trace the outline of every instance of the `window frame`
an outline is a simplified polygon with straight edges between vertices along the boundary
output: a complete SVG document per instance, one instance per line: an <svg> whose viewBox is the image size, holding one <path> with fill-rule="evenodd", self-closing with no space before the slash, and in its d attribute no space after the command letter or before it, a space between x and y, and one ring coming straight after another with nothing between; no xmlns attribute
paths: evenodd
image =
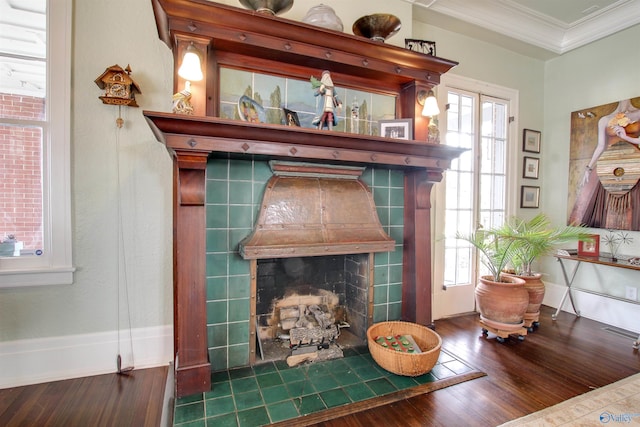
<svg viewBox="0 0 640 427"><path fill-rule="evenodd" d="M43 174L43 215L44 249L42 256L0 258L0 288L12 288L28 286L57 285L68 285L73 283L72 242L71 217L71 174L70 153L71 77L72 0L47 0L47 69L46 118L43 127L43 150L42 154Z"/></svg>

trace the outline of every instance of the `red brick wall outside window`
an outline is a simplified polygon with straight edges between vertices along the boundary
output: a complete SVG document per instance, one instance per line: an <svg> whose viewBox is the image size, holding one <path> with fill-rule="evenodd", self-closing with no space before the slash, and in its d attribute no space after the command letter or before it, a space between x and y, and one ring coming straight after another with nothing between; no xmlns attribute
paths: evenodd
<svg viewBox="0 0 640 427"><path fill-rule="evenodd" d="M15 235L16 240L24 242L24 249L35 250L43 248L42 169L42 155L43 135L42 128L38 126L26 126L1 124L0 129L0 241L5 239L8 235ZM44 98L4 94L0 94L0 117L13 119L34 120L42 120L44 116Z"/></svg>

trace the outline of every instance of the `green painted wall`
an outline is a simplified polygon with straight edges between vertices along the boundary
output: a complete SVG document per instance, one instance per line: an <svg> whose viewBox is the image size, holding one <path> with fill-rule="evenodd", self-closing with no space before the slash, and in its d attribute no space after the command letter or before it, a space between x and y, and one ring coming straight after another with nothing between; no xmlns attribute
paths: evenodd
<svg viewBox="0 0 640 427"><path fill-rule="evenodd" d="M567 215L568 174L571 112L634 97L640 96L640 55L632 53L634 41L640 40L640 24L549 61L545 64L543 156L541 162L542 207L558 223L566 221ZM617 269L595 269L591 266L584 266L576 279L582 286L621 297L625 296L625 286L638 286L638 273ZM638 256L640 252L640 232L630 232L634 242L621 248L624 254ZM549 280L563 284L560 267L552 260L546 260L545 269L550 275ZM605 316L619 322L626 322L621 317L629 317L612 309L609 313L597 313L597 316ZM602 235L607 230L592 230ZM629 309L636 309L629 304ZM625 323L627 328L632 327Z"/></svg>

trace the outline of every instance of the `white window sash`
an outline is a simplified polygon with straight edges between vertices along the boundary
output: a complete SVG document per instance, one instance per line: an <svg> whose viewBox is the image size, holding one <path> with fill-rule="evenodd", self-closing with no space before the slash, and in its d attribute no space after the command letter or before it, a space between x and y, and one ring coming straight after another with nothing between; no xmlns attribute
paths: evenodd
<svg viewBox="0 0 640 427"><path fill-rule="evenodd" d="M47 10L48 47L47 100L47 124L44 129L43 154L43 203L44 247L42 256L11 257L0 259L0 288L51 285L67 285L73 282L72 252L70 162L70 125L72 11L72 0L49 0Z"/></svg>

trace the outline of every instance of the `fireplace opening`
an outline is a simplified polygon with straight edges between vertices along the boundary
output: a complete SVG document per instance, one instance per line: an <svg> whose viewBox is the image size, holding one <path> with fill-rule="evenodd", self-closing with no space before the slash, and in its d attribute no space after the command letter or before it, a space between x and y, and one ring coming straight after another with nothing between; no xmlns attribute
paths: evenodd
<svg viewBox="0 0 640 427"><path fill-rule="evenodd" d="M264 259L256 260L255 289L255 320L258 349L255 363L285 359L290 366L307 361L328 359L342 357L342 349L366 344L366 331L372 320L373 302L373 254L355 254Z"/></svg>

